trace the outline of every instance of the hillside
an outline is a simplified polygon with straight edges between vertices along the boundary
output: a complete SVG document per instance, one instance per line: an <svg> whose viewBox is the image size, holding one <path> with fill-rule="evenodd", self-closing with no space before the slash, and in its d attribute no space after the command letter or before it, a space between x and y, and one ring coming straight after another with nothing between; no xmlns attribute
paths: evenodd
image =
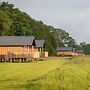
<svg viewBox="0 0 90 90"><path fill-rule="evenodd" d="M36 20L31 18L29 15L24 12L22 12L17 8L15 8L13 4L9 4L8 2L2 2L0 5L0 36L13 36L11 35L16 36L27 35L31 35L35 36L35 39L45 39L46 43L46 50L49 51L50 56L51 55L55 53L56 47L61 46L69 46L76 47L76 41L71 37L70 37L69 33L68 33L65 31L61 29L57 28L55 28L52 26L45 25L42 21L36 21Z"/></svg>

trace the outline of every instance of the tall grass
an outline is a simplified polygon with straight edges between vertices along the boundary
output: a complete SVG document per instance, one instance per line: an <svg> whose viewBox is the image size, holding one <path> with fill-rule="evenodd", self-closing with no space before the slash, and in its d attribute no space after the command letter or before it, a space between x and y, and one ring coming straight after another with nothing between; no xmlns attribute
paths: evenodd
<svg viewBox="0 0 90 90"><path fill-rule="evenodd" d="M40 78L34 79L29 81L28 84L23 85L26 87L24 88L29 88L31 90L90 90L90 58L88 57L82 56L84 57L80 56L78 57L74 58L76 57L74 57L71 62L63 64L63 65L55 70L54 70L51 72L50 72L46 75ZM74 60L77 59L79 60L79 63L73 62L72 64L73 59ZM86 60L88 61L82 61L82 57L83 58Z"/></svg>
<svg viewBox="0 0 90 90"><path fill-rule="evenodd" d="M80 56L76 57L71 58L73 59L65 58L49 58L48 61L34 63L20 64L1 64L0 67L1 71L0 72L0 90L90 90L90 57L88 56ZM8 73L7 74L7 75L4 74ZM85 60L82 60L83 59Z"/></svg>
<svg viewBox="0 0 90 90"><path fill-rule="evenodd" d="M15 89L19 90L28 89L23 86L27 85L30 80L39 78L40 77L41 77L51 71L57 68L58 67L59 67L65 62L66 62L63 58L59 59L61 58L48 58L43 61L32 63L0 63L0 90L14 90L12 89L17 90Z"/></svg>

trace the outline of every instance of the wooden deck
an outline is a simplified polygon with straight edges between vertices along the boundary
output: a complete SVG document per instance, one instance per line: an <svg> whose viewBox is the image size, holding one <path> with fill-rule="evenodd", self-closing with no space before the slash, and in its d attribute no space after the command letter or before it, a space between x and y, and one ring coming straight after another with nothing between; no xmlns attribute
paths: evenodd
<svg viewBox="0 0 90 90"><path fill-rule="evenodd" d="M29 54L18 54L10 53L8 54L0 55L0 61L3 62L13 62L17 60L17 59L20 60L22 61L20 62L26 61L24 60L29 60L31 58Z"/></svg>
<svg viewBox="0 0 90 90"><path fill-rule="evenodd" d="M47 58L48 56L48 52L34 52L30 54L23 54L25 53L19 54L12 53L2 54L0 56L0 62L15 62L17 60L21 61L19 62L24 62L30 60L38 58Z"/></svg>

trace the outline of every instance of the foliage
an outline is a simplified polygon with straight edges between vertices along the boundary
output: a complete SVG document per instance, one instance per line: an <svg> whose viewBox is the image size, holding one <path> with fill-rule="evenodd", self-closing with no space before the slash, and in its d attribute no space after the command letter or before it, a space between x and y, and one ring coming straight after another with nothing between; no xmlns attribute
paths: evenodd
<svg viewBox="0 0 90 90"><path fill-rule="evenodd" d="M6 14L1 11L0 12L0 35L9 35L9 31L11 26L11 21L9 17L6 15L8 14Z"/></svg>
<svg viewBox="0 0 90 90"><path fill-rule="evenodd" d="M86 42L81 42L80 44L83 49L86 45Z"/></svg>
<svg viewBox="0 0 90 90"><path fill-rule="evenodd" d="M61 29L55 29L55 33L58 37L61 43L61 46L74 47L77 45L75 40L71 37L70 37L69 33Z"/></svg>
<svg viewBox="0 0 90 90"><path fill-rule="evenodd" d="M90 55L90 44L86 44L83 48L86 55Z"/></svg>
<svg viewBox="0 0 90 90"><path fill-rule="evenodd" d="M29 35L34 35L36 39L45 39L46 41L46 49L49 53L50 55L55 54L56 47L60 46L60 47L62 46L66 46L75 47L76 43L76 41L71 37L70 37L69 33L68 33L61 29L57 29L51 26L46 25L41 21L37 21L33 19L27 14L25 12L21 12L18 8L15 8L13 4L9 4L8 2L2 2L0 5L0 18L3 20L0 20L0 33L1 33L0 35L9 35L13 36L16 35L14 36Z"/></svg>

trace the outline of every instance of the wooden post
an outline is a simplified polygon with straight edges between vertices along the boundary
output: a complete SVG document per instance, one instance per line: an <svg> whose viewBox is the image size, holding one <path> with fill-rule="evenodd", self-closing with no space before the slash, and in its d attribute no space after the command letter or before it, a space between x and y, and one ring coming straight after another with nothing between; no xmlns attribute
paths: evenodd
<svg viewBox="0 0 90 90"><path fill-rule="evenodd" d="M40 52L42 52L42 48L40 48Z"/></svg>
<svg viewBox="0 0 90 90"><path fill-rule="evenodd" d="M24 59L22 57L22 62L24 62Z"/></svg>
<svg viewBox="0 0 90 90"><path fill-rule="evenodd" d="M28 45L27 56L24 58L29 58L30 52L29 51L29 47Z"/></svg>
<svg viewBox="0 0 90 90"><path fill-rule="evenodd" d="M1 61L2 63L2 58Z"/></svg>
<svg viewBox="0 0 90 90"><path fill-rule="evenodd" d="M25 62L25 59L23 59L23 62Z"/></svg>
<svg viewBox="0 0 90 90"><path fill-rule="evenodd" d="M29 45L28 47L28 55L29 53Z"/></svg>
<svg viewBox="0 0 90 90"><path fill-rule="evenodd" d="M31 52L32 50L32 58L33 56L33 45L32 48Z"/></svg>
<svg viewBox="0 0 90 90"><path fill-rule="evenodd" d="M13 59L13 62L15 62L15 59Z"/></svg>
<svg viewBox="0 0 90 90"><path fill-rule="evenodd" d="M42 53L44 51L43 47L42 49Z"/></svg>
<svg viewBox="0 0 90 90"><path fill-rule="evenodd" d="M26 58L24 58L24 62L26 62Z"/></svg>
<svg viewBox="0 0 90 90"><path fill-rule="evenodd" d="M12 62L12 59L10 59L10 62Z"/></svg>
<svg viewBox="0 0 90 90"><path fill-rule="evenodd" d="M22 61L22 59L19 59L20 64Z"/></svg>
<svg viewBox="0 0 90 90"><path fill-rule="evenodd" d="M21 62L23 62L23 58L22 57Z"/></svg>

